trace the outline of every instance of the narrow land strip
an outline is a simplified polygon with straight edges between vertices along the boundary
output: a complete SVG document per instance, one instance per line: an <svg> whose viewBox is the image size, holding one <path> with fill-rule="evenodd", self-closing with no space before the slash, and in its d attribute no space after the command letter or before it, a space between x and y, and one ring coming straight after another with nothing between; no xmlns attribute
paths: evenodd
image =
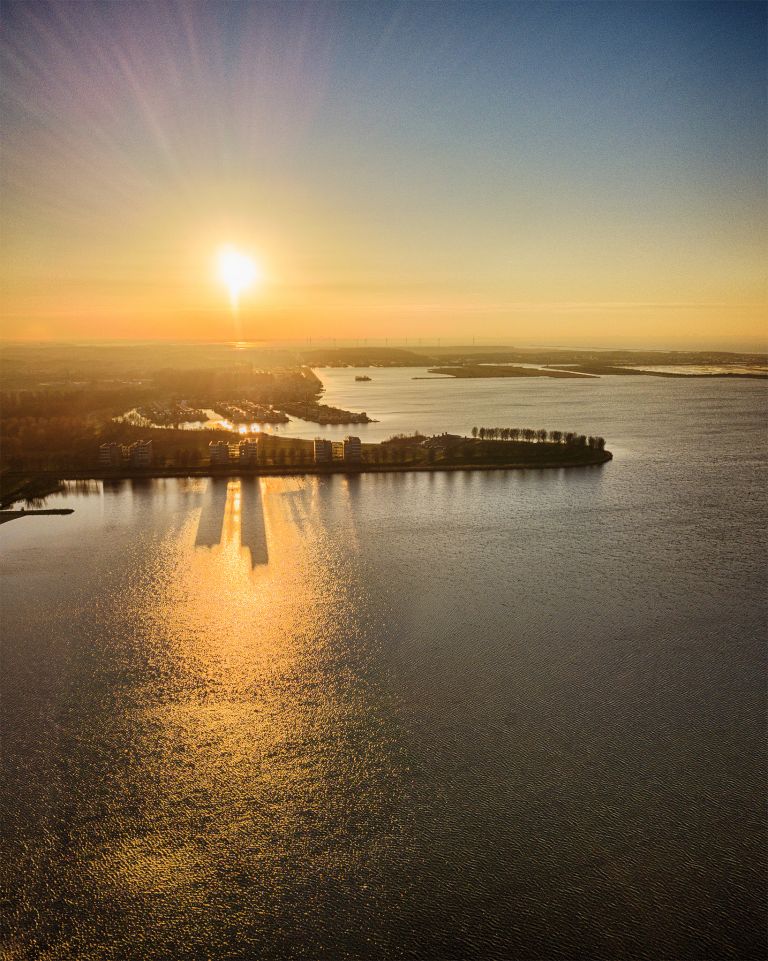
<svg viewBox="0 0 768 961"><path fill-rule="evenodd" d="M372 463L358 464L257 465L250 466L236 465L214 467L209 465L198 467L152 467L143 469L119 470L92 468L77 471L71 470L61 473L42 472L33 479L31 493L26 493L24 487L14 489L14 493L3 498L0 508L27 499L39 499L61 490L62 481L95 480L119 481L151 479L195 477L300 476L324 476L337 474L351 476L369 473L395 473L549 469L601 466L613 458L611 451L590 449L577 459L480 463L432 463L376 464ZM35 513L45 514L66 513L63 509L4 511L5 520L14 519L9 515L20 516Z"/></svg>

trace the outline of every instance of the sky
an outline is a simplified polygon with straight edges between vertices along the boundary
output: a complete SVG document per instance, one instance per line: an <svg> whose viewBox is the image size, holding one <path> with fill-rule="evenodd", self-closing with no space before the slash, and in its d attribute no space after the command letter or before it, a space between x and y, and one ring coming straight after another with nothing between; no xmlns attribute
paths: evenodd
<svg viewBox="0 0 768 961"><path fill-rule="evenodd" d="M2 13L0 260L3 336L10 339L177 339L431 338L528 345L758 349L767 346L766 3L586 2L277 3L227 2L4 2ZM264 279L242 295L236 316L215 271L216 252L226 243L257 258Z"/></svg>

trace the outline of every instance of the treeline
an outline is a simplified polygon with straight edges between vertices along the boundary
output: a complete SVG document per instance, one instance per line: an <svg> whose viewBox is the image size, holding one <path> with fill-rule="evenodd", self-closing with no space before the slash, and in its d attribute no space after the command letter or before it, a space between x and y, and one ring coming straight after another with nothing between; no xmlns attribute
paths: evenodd
<svg viewBox="0 0 768 961"><path fill-rule="evenodd" d="M97 457L99 426L96 420L88 417L67 415L50 417L0 417L0 434L2 438L0 449L0 468L15 470L43 470L74 468L88 464Z"/></svg>
<svg viewBox="0 0 768 961"><path fill-rule="evenodd" d="M214 401L230 401L234 396L246 398L254 402L264 404L279 404L283 402L316 402L323 389L323 384L311 369L305 367L278 371L255 370L249 365L237 365L231 368L190 370L163 369L155 372L153 381L162 398L188 398L195 406L210 407Z"/></svg>
<svg viewBox="0 0 768 961"><path fill-rule="evenodd" d="M605 438L598 436L586 435L556 430L549 431L544 429L494 427L473 427L471 432L474 439L487 440L520 441L561 444L571 447L582 448L588 447L597 450L603 450L605 446Z"/></svg>
<svg viewBox="0 0 768 961"><path fill-rule="evenodd" d="M112 388L94 387L88 384L58 389L0 391L0 418L16 418L33 417L38 418L92 416L90 415L120 413L128 407L135 406L150 397L150 391L146 386L129 385L119 385Z"/></svg>

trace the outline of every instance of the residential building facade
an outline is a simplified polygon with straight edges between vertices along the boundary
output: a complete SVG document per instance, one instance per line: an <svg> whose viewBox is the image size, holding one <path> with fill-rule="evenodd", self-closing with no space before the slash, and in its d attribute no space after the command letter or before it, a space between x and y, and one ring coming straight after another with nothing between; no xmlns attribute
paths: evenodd
<svg viewBox="0 0 768 961"><path fill-rule="evenodd" d="M129 464L134 467L148 467L152 465L153 457L153 444L152 440L139 440L130 445L127 450Z"/></svg>
<svg viewBox="0 0 768 961"><path fill-rule="evenodd" d="M258 461L258 441L254 439L247 439L240 442L238 446L238 460L240 464L247 465L255 465Z"/></svg>
<svg viewBox="0 0 768 961"><path fill-rule="evenodd" d="M224 441L211 441L209 444L209 456L210 464L216 466L228 465L230 462L230 447L228 443Z"/></svg>
<svg viewBox="0 0 768 961"><path fill-rule="evenodd" d="M348 436L343 443L343 461L351 463L361 463L362 447L360 437Z"/></svg>
<svg viewBox="0 0 768 961"><path fill-rule="evenodd" d="M333 446L331 441L326 439L316 438L314 441L314 461L316 464L325 463L331 463L333 458Z"/></svg>
<svg viewBox="0 0 768 961"><path fill-rule="evenodd" d="M118 467L122 466L125 456L125 448L120 444L113 442L100 444L99 453L99 465L106 467Z"/></svg>

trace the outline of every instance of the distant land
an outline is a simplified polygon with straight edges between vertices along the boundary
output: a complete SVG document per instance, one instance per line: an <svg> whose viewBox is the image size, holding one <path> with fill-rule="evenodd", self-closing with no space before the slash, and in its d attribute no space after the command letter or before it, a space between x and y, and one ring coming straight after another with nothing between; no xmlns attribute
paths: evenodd
<svg viewBox="0 0 768 961"><path fill-rule="evenodd" d="M130 382L138 386L159 375L170 381L173 375L191 371L250 370L276 371L302 367L453 367L490 364L530 364L601 375L643 373L636 368L676 367L689 369L688 377L696 369L722 369L721 377L729 372L765 376L768 371L768 354L763 352L693 351L491 347L458 346L452 347L346 347L278 346L262 343L239 345L231 343L121 343L71 344L4 342L0 347L0 380L4 390L34 388L54 384ZM651 370L645 373L665 373Z"/></svg>
<svg viewBox="0 0 768 961"><path fill-rule="evenodd" d="M468 364L463 366L453 367L438 367L429 369L428 374L441 375L457 378L498 378L521 377L540 377L590 379L595 375L578 372L574 370L543 367L525 367L514 365Z"/></svg>
<svg viewBox="0 0 768 961"><path fill-rule="evenodd" d="M52 477L85 476L98 466L100 444L129 445L152 438L154 468L171 471L205 471L211 441L235 442L269 424L282 424L286 434L281 440L261 440L267 468L299 470L311 459L306 442L290 436L292 420L338 426L368 424L374 419L364 410L349 410L323 404L322 368L417 368L431 377L567 379L591 384L600 376L707 377L768 377L768 355L713 351L643 351L459 346L412 348L382 346L332 347L170 343L34 344L6 343L0 351L0 433L0 489L5 503L22 487L28 497L42 496ZM401 469L408 463L415 469L435 469L439 465L484 464L496 460L496 452L469 442L446 457L425 447L423 455L391 456L383 448L362 446L369 469ZM515 451L505 443L497 452L509 465L537 461L547 453L541 448ZM554 460L593 458L594 454L558 452ZM360 406L366 405L372 394L360 385Z"/></svg>
<svg viewBox="0 0 768 961"><path fill-rule="evenodd" d="M768 377L768 354L714 351L669 351L587 350L551 348L486 348L458 347L438 349L412 349L365 347L300 351L303 362L313 367L428 367L430 374L463 378L522 377L596 377L614 374L671 377L711 376Z"/></svg>
<svg viewBox="0 0 768 961"><path fill-rule="evenodd" d="M449 376L474 377L548 376L540 372L528 373L530 367L518 367L508 373L509 365L527 365L561 371L550 376L626 374L648 374L662 376L768 376L768 354L753 352L588 349L487 347L458 346L441 348L346 347L302 350L297 353L303 363L313 367L428 367L435 374L435 368L451 368ZM678 374L652 369L661 367L688 368ZM505 367L497 372L486 367Z"/></svg>

